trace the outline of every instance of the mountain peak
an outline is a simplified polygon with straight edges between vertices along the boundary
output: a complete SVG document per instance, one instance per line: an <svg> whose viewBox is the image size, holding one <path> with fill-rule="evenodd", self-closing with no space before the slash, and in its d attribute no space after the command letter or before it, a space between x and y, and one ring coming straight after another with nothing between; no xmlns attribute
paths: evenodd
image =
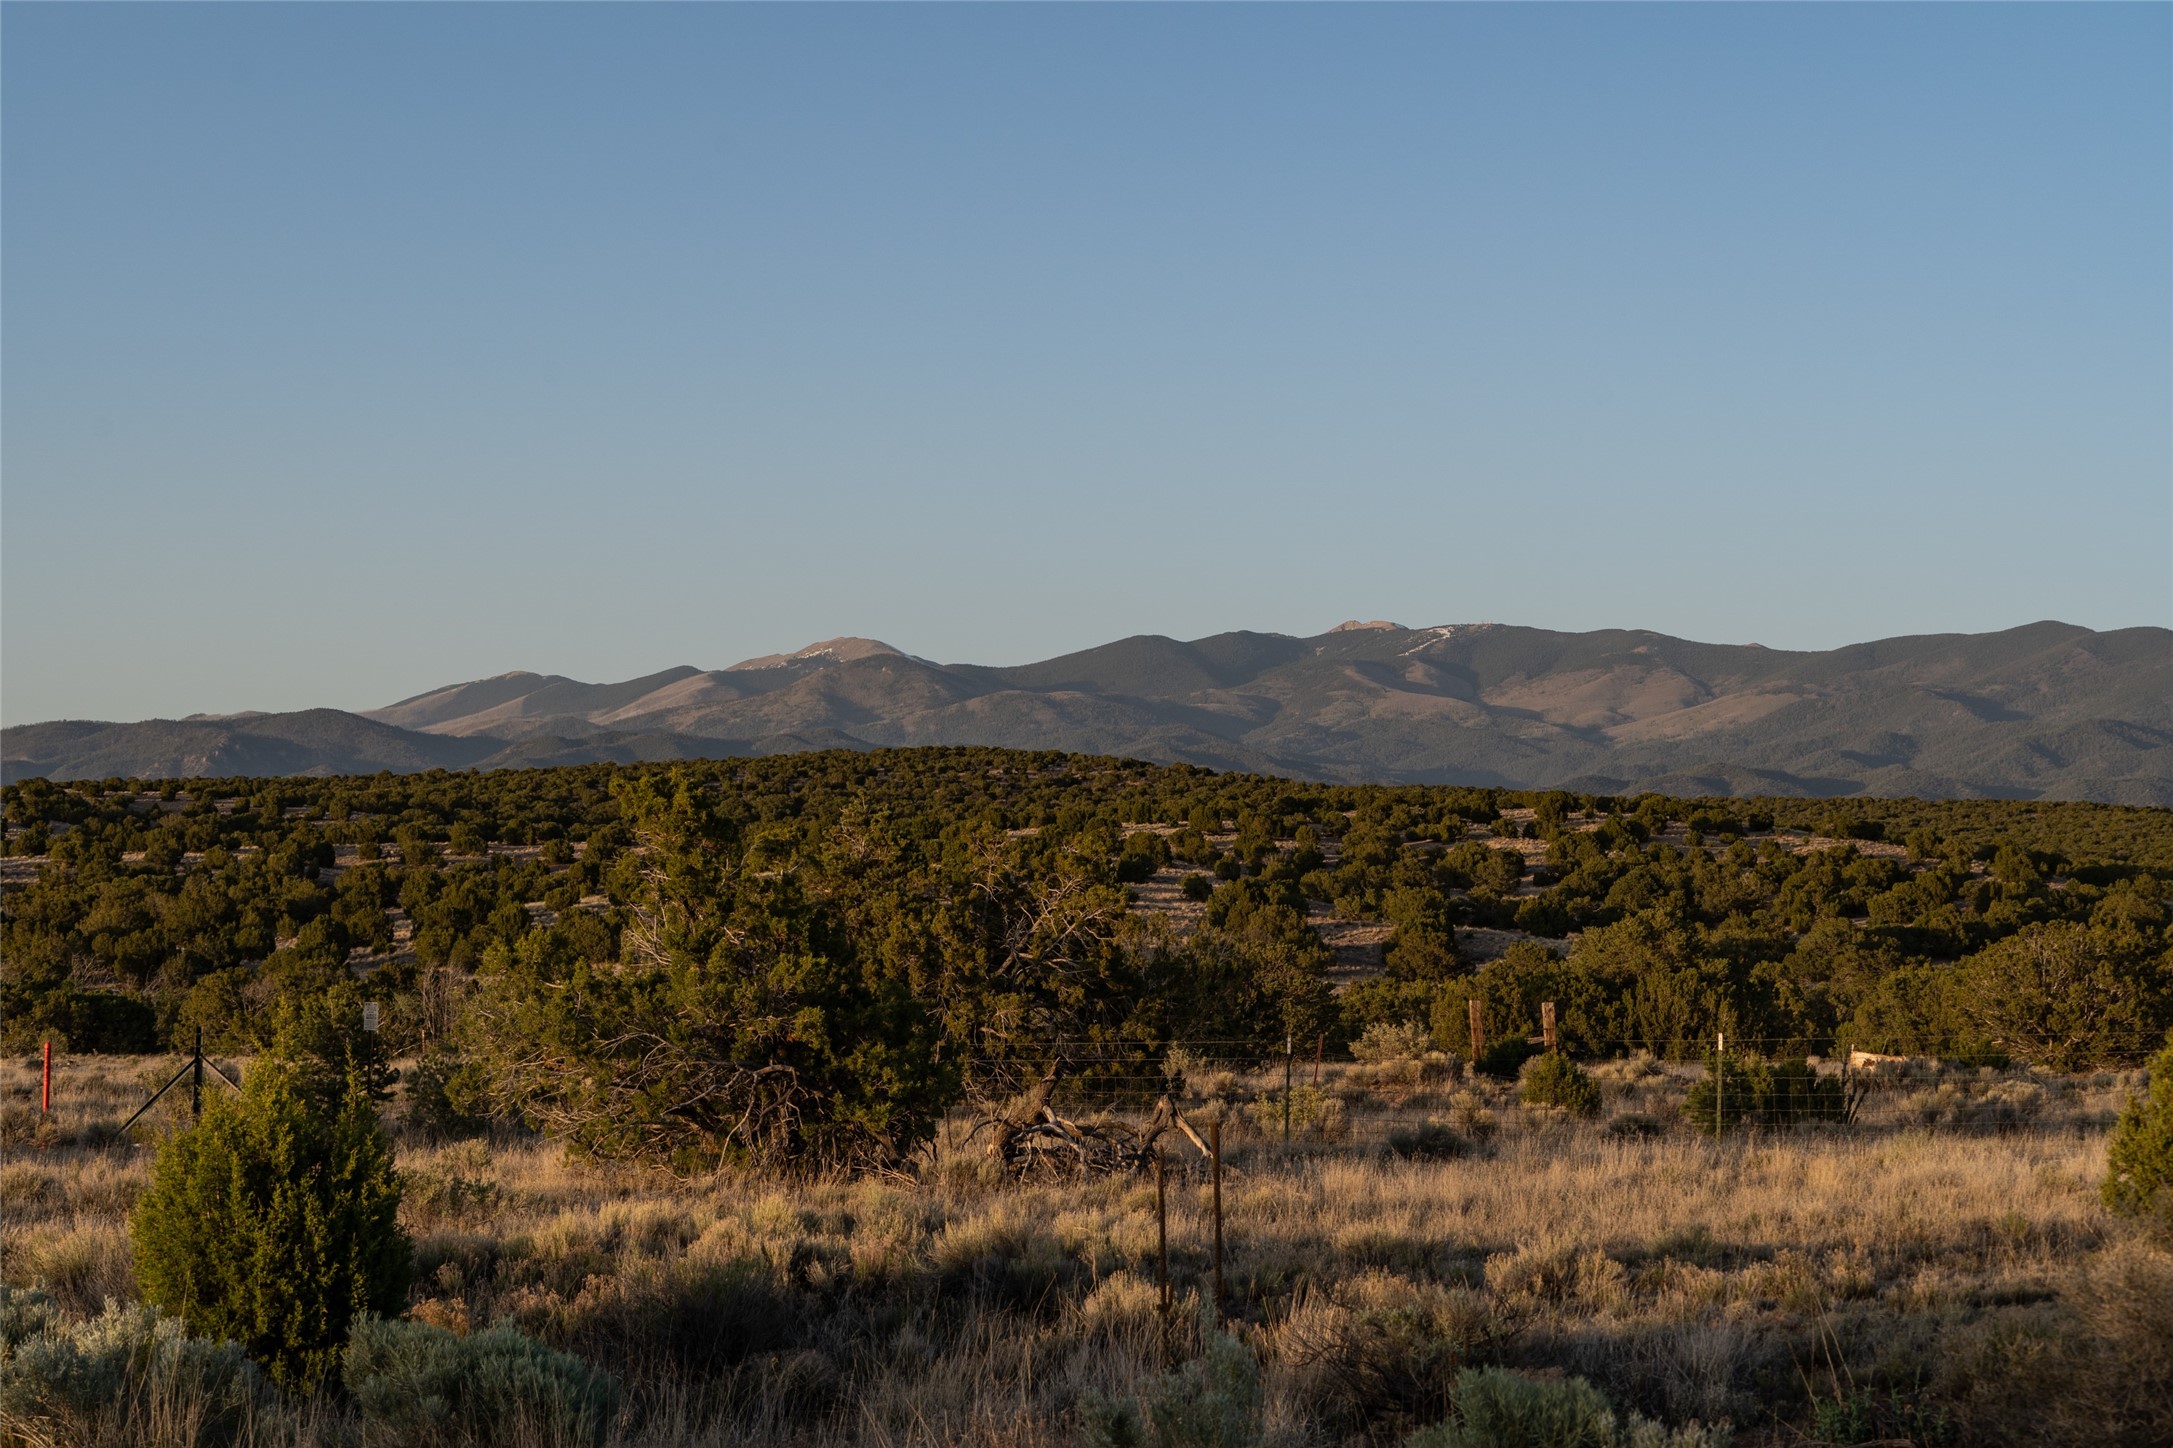
<svg viewBox="0 0 2173 1448"><path fill-rule="evenodd" d="M2099 634L2049 623L1992 633L1899 637L1813 652L1694 642L1640 629L1573 633L1482 623L1413 628L1354 619L1332 633L1302 639L1239 631L1188 641L1142 634L1035 663L995 668L919 661L871 638L837 637L714 672L686 666L607 685L523 672L449 687L358 717L324 710L131 724L79 721L9 728L0 740L0 776L7 779L523 767L549 763L707 758L790 749L979 744L1162 760L1335 782L1414 782L1635 793L1643 790L2088 799L2173 806L2173 631L2149 626Z"/></svg>
<svg viewBox="0 0 2173 1448"><path fill-rule="evenodd" d="M903 657L902 651L878 640L845 636L814 643L790 654L773 654L751 658L730 666L728 671L775 668L803 662L843 663L871 657L886 656Z"/></svg>
<svg viewBox="0 0 2173 1448"><path fill-rule="evenodd" d="M1395 622L1384 620L1361 621L1356 619L1350 619L1336 626L1330 633L1339 633L1357 631L1402 631L1404 626Z"/></svg>

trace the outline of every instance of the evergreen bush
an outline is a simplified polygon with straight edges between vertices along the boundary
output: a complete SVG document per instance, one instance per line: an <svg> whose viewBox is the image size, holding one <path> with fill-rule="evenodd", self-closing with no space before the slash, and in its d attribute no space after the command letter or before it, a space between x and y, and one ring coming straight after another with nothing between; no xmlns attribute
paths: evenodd
<svg viewBox="0 0 2173 1448"><path fill-rule="evenodd" d="M504 1325L466 1336L423 1323L369 1317L355 1326L344 1357L343 1380L362 1417L365 1448L480 1448L509 1439L600 1447L621 1401L618 1382L574 1355L553 1350Z"/></svg>
<svg viewBox="0 0 2173 1448"><path fill-rule="evenodd" d="M462 1077L466 1074L465 1063L451 1051L433 1049L426 1052L408 1074L403 1099L401 1121L406 1130L431 1141L458 1140L482 1135L490 1126L489 1120L468 1110Z"/></svg>
<svg viewBox="0 0 2173 1448"><path fill-rule="evenodd" d="M248 1073L240 1100L209 1099L200 1123L166 1140L131 1220L138 1284L146 1300L175 1315L199 1336L236 1340L282 1384L311 1389L332 1369L357 1317L400 1311L409 1281L410 1243L396 1221L401 1192L390 1149L359 1080L333 1108L307 1091L288 1062L268 1057Z"/></svg>
<svg viewBox="0 0 2173 1448"><path fill-rule="evenodd" d="M1696 1129L1711 1133L1718 1126L1723 1130L1752 1126L1776 1129L1814 1121L1841 1121L1847 1118L1846 1098L1838 1080L1821 1076L1802 1059L1770 1063L1748 1053L1730 1052L1725 1055L1708 1055L1706 1074L1691 1085L1682 1105L1683 1116Z"/></svg>
<svg viewBox="0 0 2173 1448"><path fill-rule="evenodd" d="M1524 1069L1521 1096L1526 1105L1561 1110L1572 1116L1583 1118L1596 1117L1602 1106L1601 1090L1589 1075L1559 1051L1552 1051L1535 1058Z"/></svg>
<svg viewBox="0 0 2173 1448"><path fill-rule="evenodd" d="M2132 1097L2121 1114L2108 1146L2108 1173L2101 1189L2106 1207L2125 1215L2155 1218L2161 1226L2173 1232L2173 1033L2169 1033L2167 1044L2150 1062L2147 1096Z"/></svg>

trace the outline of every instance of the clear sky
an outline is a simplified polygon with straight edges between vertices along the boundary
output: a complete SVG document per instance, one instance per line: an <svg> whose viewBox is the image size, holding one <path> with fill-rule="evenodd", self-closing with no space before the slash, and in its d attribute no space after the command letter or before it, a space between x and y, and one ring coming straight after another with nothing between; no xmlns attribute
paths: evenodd
<svg viewBox="0 0 2173 1448"><path fill-rule="evenodd" d="M1320 631L1347 617L1633 627L1787 648L2059 618L2100 628L2173 622L2173 14L2169 6L185 6L8 4L0 21L0 404L0 710L8 721L381 704L444 683L520 668L610 680L862 633L944 661L1016 663L1138 632Z"/></svg>

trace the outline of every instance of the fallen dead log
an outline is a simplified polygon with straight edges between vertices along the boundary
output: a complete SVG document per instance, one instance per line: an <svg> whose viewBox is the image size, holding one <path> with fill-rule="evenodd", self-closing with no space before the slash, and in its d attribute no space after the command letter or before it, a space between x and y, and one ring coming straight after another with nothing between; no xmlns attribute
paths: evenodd
<svg viewBox="0 0 2173 1448"><path fill-rule="evenodd" d="M993 1129L987 1151L1011 1176L1096 1176L1144 1173L1153 1166L1163 1134L1179 1130L1205 1157L1209 1152L1203 1141L1166 1095L1160 1099L1147 1122L1137 1128L1116 1121L1080 1121L1059 1115L1048 1102L1055 1082L1051 1073L1012 1117L988 1118L975 1125L974 1135L985 1126Z"/></svg>

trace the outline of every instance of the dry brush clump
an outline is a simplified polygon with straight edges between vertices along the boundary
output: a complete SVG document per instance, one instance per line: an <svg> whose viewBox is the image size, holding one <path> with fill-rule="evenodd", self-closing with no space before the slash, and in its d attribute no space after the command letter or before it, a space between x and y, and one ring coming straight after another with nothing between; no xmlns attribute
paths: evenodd
<svg viewBox="0 0 2173 1448"><path fill-rule="evenodd" d="M1292 1141L1233 1112L1224 1140L1225 1332L1255 1373L1257 1408L1209 1418L1257 1424L1258 1441L1290 1445L1389 1442L1444 1421L1470 1443L1488 1420L1459 1406L1463 1374L1490 1370L1588 1383L1624 1433L1634 1414L1675 1426L1732 1422L1738 1444L1887 1438L1925 1443L2162 1443L2173 1258L2100 1204L2105 1134L2037 1123L1990 1135L1832 1129L1712 1142L1680 1128L1648 1140L1573 1121L1531 1122L1506 1083L1460 1085L1500 1124L1485 1148L1407 1161L1373 1141ZM540 1353L569 1353L622 1386L606 1436L614 1444L1074 1444L1097 1401L1112 1432L1154 1433L1167 1381L1235 1384L1231 1347L1209 1365L1213 1193L1195 1154L1172 1150L1167 1183L1173 1309L1162 1310L1152 1182L1131 1178L1011 1183L957 1130L908 1177L782 1179L738 1171L696 1178L572 1161L548 1141L512 1136L401 1149L402 1223L415 1242L408 1307L423 1376L443 1368L443 1343L509 1328ZM4 1273L11 1285L60 1287L52 1311L70 1324L97 1322L105 1295L131 1300L124 1220L145 1175L135 1148L51 1147L0 1163ZM365 1427L351 1399L293 1399L250 1420L258 1443L346 1443ZM522 1348L499 1355L511 1380L583 1383ZM1594 1072L1609 1097L1646 1077Z"/></svg>

